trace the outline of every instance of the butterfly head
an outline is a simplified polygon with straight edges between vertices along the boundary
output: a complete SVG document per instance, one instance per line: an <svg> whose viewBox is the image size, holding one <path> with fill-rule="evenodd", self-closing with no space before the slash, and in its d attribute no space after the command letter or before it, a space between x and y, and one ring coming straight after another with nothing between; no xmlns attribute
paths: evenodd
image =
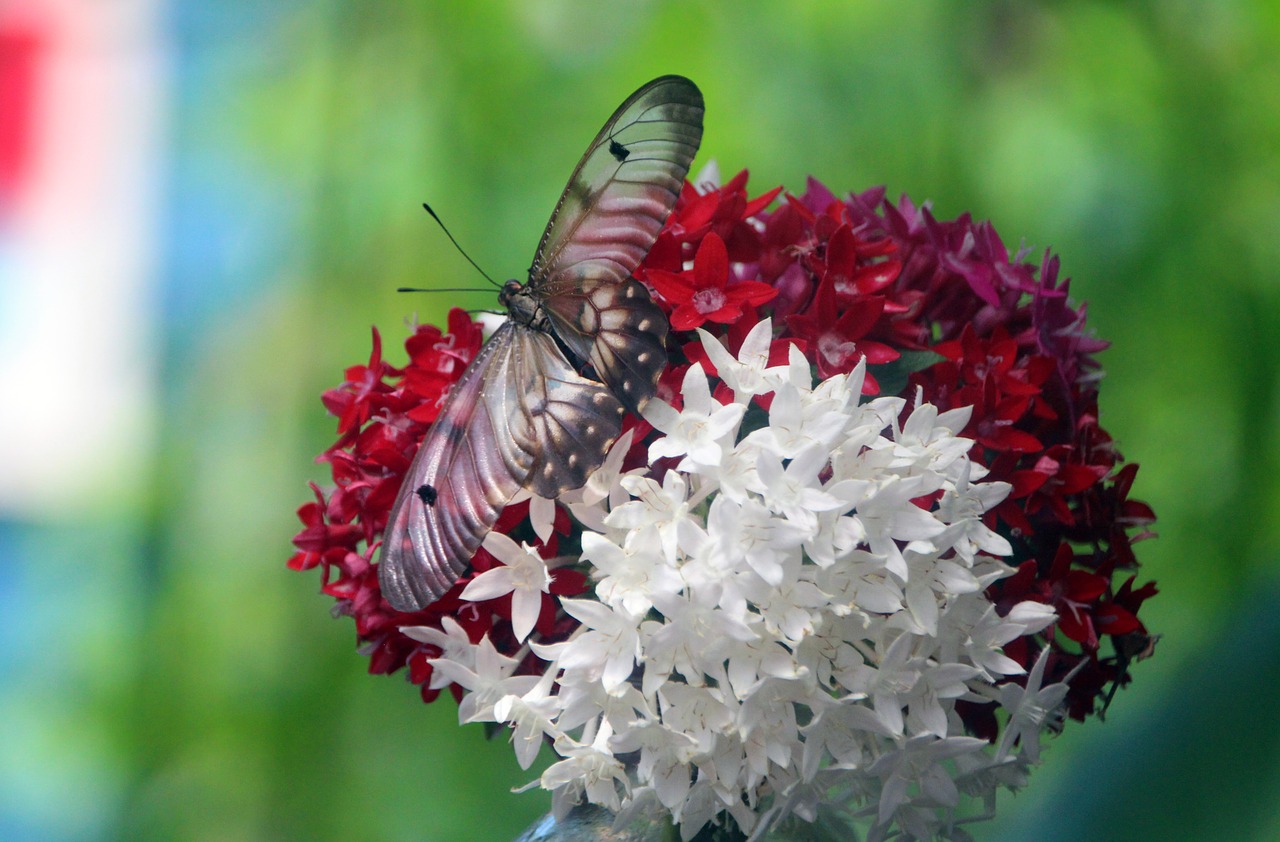
<svg viewBox="0 0 1280 842"><path fill-rule="evenodd" d="M521 285L516 279L511 279L505 282L499 293L499 303L506 308L511 319L521 325L534 326L539 316L539 303L526 285Z"/></svg>
<svg viewBox="0 0 1280 842"><path fill-rule="evenodd" d="M499 291L498 298L500 304L505 307L510 307L514 296L518 296L522 291L523 287L517 279L508 279L502 286Z"/></svg>

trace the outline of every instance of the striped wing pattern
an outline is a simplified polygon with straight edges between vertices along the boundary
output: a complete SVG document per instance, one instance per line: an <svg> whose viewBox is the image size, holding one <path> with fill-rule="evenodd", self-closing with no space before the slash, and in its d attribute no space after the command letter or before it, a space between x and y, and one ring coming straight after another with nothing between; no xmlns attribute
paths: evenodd
<svg viewBox="0 0 1280 842"><path fill-rule="evenodd" d="M624 408L603 384L584 378L570 365L548 334L510 321L496 332L454 387L410 466L394 505L380 559L380 583L384 596L398 610L413 611L440 597L465 571L471 558L505 506L523 487L550 498L567 488L580 487L603 460L607 447L618 434ZM419 492L426 485L433 493Z"/></svg>
<svg viewBox="0 0 1280 842"><path fill-rule="evenodd" d="M665 76L650 82L626 100L605 124L574 171L552 215L530 268L528 283L511 294L511 318L490 339L453 388L412 463L393 506L379 560L381 590L397 611L416 611L443 595L458 579L502 510L523 488L547 498L584 485L618 435L625 408L638 412L653 394L666 361L667 321L642 284L629 277L652 246L676 201L702 136L703 99L695 84L680 76ZM557 339L575 360L566 358Z"/></svg>
<svg viewBox="0 0 1280 842"><path fill-rule="evenodd" d="M406 474L391 513L378 562L381 593L399 611L417 610L446 592L465 569L471 555L504 506L516 494L533 458L510 436L500 441L498 427L507 417L499 402L506 399L505 389L483 401L485 386L500 379L508 369L515 332L509 322L494 334L450 390L444 406L423 441ZM430 488L435 502L429 506L419 488Z"/></svg>

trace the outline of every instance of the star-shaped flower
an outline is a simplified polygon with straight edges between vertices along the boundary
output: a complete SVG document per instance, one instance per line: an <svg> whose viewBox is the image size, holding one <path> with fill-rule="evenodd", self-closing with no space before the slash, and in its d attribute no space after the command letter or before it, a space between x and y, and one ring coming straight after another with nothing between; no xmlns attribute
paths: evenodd
<svg viewBox="0 0 1280 842"><path fill-rule="evenodd" d="M683 409L678 411L661 400L651 400L644 412L645 419L666 435L649 448L650 462L666 457L683 457L678 467L681 471L699 467L710 468L720 464L722 450L719 441L736 429L745 412L745 404L721 404L712 394L705 374L700 364L693 364L685 373L682 390L684 401Z"/></svg>
<svg viewBox="0 0 1280 842"><path fill-rule="evenodd" d="M462 592L462 599L478 602L512 594L512 626L518 640L523 641L532 630L542 609L542 595L550 592L551 579L545 562L537 552L526 543L518 544L504 534L495 531L488 534L483 543L484 548L503 564L477 575Z"/></svg>
<svg viewBox="0 0 1280 842"><path fill-rule="evenodd" d="M695 256L692 269L679 272L650 269L646 277L663 298L674 306L670 319L671 326L676 330L687 331L700 326L708 321L724 324L735 322L743 315L744 307L762 305L777 296L776 288L756 280L734 280L731 276L727 249L721 237L712 231L704 237Z"/></svg>

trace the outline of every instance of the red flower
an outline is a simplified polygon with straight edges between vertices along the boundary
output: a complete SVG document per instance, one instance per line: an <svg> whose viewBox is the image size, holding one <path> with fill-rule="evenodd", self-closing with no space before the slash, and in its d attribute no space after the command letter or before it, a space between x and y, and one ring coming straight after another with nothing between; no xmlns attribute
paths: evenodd
<svg viewBox="0 0 1280 842"><path fill-rule="evenodd" d="M744 306L758 306L771 300L778 294L774 288L757 280L733 281L730 276L728 254L724 241L712 231L703 238L695 257L692 269L679 272L651 269L645 275L664 300L674 306L670 316L671 328L686 332L702 325L708 320L728 325L742 317Z"/></svg>
<svg viewBox="0 0 1280 842"><path fill-rule="evenodd" d="M865 338L881 318L886 300L879 296L853 297L843 310L837 304L836 280L829 277L819 285L812 304L804 314L788 316L786 322L789 332L812 348L819 375L823 378L852 371L859 361L865 357L869 365L883 364L899 358L900 353L883 343ZM866 394L879 394L879 386L874 376L868 371L863 389Z"/></svg>
<svg viewBox="0 0 1280 842"><path fill-rule="evenodd" d="M658 269L677 273L683 269L684 245L692 243L695 247L709 233L714 233L725 243L731 261L751 264L761 257L761 236L753 222L781 191L781 186L753 199L748 199L745 187L749 174L744 169L722 187L709 189L703 194L686 182L677 204L639 271Z"/></svg>
<svg viewBox="0 0 1280 842"><path fill-rule="evenodd" d="M343 434L361 426L380 408L380 403L391 390L383 381L384 376L395 375L396 371L382 362L381 336L375 327L372 331L372 349L368 364L349 367L345 372L345 382L340 386L324 393L322 400L329 412L339 418L338 431Z"/></svg>

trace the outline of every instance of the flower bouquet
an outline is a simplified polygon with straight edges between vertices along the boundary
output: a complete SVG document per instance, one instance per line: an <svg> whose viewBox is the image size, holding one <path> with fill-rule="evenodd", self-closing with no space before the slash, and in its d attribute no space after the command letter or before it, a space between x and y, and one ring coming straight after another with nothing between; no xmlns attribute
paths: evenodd
<svg viewBox="0 0 1280 842"><path fill-rule="evenodd" d="M1150 535L1151 508L1129 497L1138 466L1124 463L1098 418L1099 341L1086 330L1084 308L1072 305L1055 255L1011 254L989 223L935 219L927 204L887 200L882 188L839 196L812 179L801 192L748 193L746 170L722 185L711 166L684 188L634 275L670 321L654 398L621 419L619 434L584 484L549 499L524 489L503 506L461 575L439 596L407 611L390 606L379 583L378 553L411 462L453 385L484 346L484 328L460 309L450 312L446 329L419 324L405 340L406 363L387 363L376 329L369 363L351 367L323 403L338 420L338 441L321 455L334 480L302 508L292 569L319 568L338 615L351 616L371 673L405 672L427 703L446 690L459 704L459 719L508 728L518 763L528 769L545 749L555 760L533 784L553 792L554 820L587 802L614 827L645 824L684 839L780 838L797 821L854 828L832 838L968 839L964 825L992 814L997 790L1024 786L1048 733L1104 710L1155 641L1137 615L1156 587L1137 581L1133 543Z"/></svg>

